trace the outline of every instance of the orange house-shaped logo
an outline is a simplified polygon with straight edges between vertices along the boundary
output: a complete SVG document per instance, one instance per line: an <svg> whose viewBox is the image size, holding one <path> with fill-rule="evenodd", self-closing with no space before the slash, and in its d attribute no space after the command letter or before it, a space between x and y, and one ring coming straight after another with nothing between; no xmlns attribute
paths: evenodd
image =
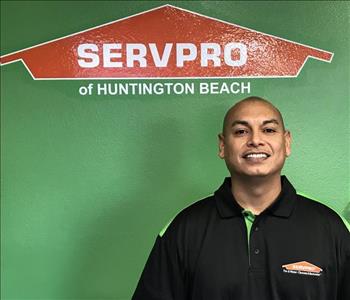
<svg viewBox="0 0 350 300"><path fill-rule="evenodd" d="M283 265L282 266L284 272L291 273L299 274L308 275L320 276L323 270L321 268L306 261L302 261L300 262Z"/></svg>
<svg viewBox="0 0 350 300"><path fill-rule="evenodd" d="M26 67L34 79L72 79L177 78L260 78L297 77L309 57L328 62L332 61L333 53L267 34L170 5L165 5L144 12L50 41L12 53L1 56L1 65L9 64L20 60Z"/></svg>

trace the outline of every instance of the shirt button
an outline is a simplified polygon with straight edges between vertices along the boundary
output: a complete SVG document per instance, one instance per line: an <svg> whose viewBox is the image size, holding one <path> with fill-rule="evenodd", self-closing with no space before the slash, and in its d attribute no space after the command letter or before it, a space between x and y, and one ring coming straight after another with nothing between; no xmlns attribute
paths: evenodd
<svg viewBox="0 0 350 300"><path fill-rule="evenodd" d="M260 250L259 249L255 249L254 252L257 256L260 252Z"/></svg>
<svg viewBox="0 0 350 300"><path fill-rule="evenodd" d="M258 231L259 229L259 227L257 225L254 229L254 231Z"/></svg>

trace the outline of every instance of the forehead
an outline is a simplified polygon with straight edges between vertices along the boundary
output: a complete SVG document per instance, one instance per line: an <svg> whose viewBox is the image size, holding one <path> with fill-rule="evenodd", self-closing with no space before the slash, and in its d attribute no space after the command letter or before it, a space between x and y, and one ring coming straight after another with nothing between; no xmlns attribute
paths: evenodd
<svg viewBox="0 0 350 300"><path fill-rule="evenodd" d="M281 125L282 121L279 113L271 104L259 101L248 101L240 103L236 106L232 107L228 115L228 119L229 123L240 120L241 121L247 121L248 123L261 122L272 119L276 119Z"/></svg>

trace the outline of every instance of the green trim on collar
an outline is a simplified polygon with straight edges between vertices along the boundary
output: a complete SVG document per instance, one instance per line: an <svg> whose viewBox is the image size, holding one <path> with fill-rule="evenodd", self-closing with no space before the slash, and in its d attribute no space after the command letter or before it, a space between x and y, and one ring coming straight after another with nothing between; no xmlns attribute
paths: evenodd
<svg viewBox="0 0 350 300"><path fill-rule="evenodd" d="M247 230L247 234L248 248L249 250L249 246L250 234L253 223L256 217L251 211L247 210L243 210L242 213L242 214L244 217L245 222Z"/></svg>

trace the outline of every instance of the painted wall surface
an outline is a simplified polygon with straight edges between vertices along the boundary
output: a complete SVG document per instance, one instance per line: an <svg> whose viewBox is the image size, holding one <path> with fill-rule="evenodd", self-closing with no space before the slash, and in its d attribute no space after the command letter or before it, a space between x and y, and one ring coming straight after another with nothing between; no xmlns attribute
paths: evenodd
<svg viewBox="0 0 350 300"><path fill-rule="evenodd" d="M217 134L220 130L224 113L232 104L249 95L200 95L122 96L82 97L77 91L84 81L34 81L21 63L1 66L1 299L130 299L152 245L158 233L173 215L191 203L213 192L228 173L223 162L217 156ZM331 63L309 59L298 78L270 79L239 79L251 83L251 93L271 100L284 114L286 124L293 134L293 151L283 170L298 190L326 204L350 221L349 108L349 24L350 2L236 1L179 1L170 3L196 12L290 40L333 52L334 57ZM159 6L165 2L74 1L1 1L1 55L28 47L115 20ZM188 81L214 81L210 80L193 79ZM215 81L228 82L233 80L222 79Z"/></svg>

